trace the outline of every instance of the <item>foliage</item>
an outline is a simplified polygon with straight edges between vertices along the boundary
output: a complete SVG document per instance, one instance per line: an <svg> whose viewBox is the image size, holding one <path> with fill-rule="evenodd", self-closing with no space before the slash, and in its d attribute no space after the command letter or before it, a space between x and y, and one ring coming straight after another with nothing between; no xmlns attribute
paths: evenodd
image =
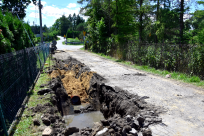
<svg viewBox="0 0 204 136"><path fill-rule="evenodd" d="M32 45L30 40L27 34L29 34L30 38L32 39L36 38L35 37L29 25L25 23L24 23L16 17L15 17L10 13L6 13L4 16L1 11L0 14L0 28L2 31L0 34L0 54L12 52L10 51L16 51L22 49L26 47L31 47ZM24 28L25 26L25 28L27 32L28 33L25 32ZM24 25L24 27L22 26Z"/></svg>
<svg viewBox="0 0 204 136"><path fill-rule="evenodd" d="M31 1L35 4L36 4L36 0L20 0L22 1L16 0L3 0L3 4L2 7L3 11L9 10L7 11L12 12L13 12L13 15L17 15L16 14L15 12L19 13L19 17L22 18L24 18L26 15L25 10L27 7L31 2Z"/></svg>
<svg viewBox="0 0 204 136"><path fill-rule="evenodd" d="M58 18L52 26L50 30L51 31L58 31L58 35L64 36L65 34L67 38L79 37L79 35L82 31L86 30L86 24L84 19L78 15L77 15L74 13L72 17L71 14L67 17L64 15L61 16L63 17Z"/></svg>
<svg viewBox="0 0 204 136"><path fill-rule="evenodd" d="M45 41L53 41L54 39L57 40L57 37L58 31L54 30L55 31L47 32L43 33L44 42Z"/></svg>
<svg viewBox="0 0 204 136"><path fill-rule="evenodd" d="M74 38L79 37L80 32L78 31L76 31L68 30L66 36L68 38Z"/></svg>

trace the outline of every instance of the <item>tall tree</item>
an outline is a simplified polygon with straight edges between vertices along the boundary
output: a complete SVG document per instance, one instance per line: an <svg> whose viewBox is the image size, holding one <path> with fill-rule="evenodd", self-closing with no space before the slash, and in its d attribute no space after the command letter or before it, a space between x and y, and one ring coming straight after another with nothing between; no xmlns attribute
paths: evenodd
<svg viewBox="0 0 204 136"><path fill-rule="evenodd" d="M180 41L182 45L183 41L183 35L184 23L183 19L184 11L184 0L181 0L180 5Z"/></svg>
<svg viewBox="0 0 204 136"><path fill-rule="evenodd" d="M143 30L142 26L143 28L143 23L142 25L143 21L142 18L144 13L143 12L142 8L143 0L139 0L140 9L139 22L139 42L142 42L143 41L142 36L142 28Z"/></svg>
<svg viewBox="0 0 204 136"><path fill-rule="evenodd" d="M13 13L13 15L17 15L15 14L18 13L20 18L24 18L26 15L25 10L31 2L31 0L3 0L3 4L2 8L4 11L8 10L8 11ZM36 0L32 0L33 3L36 4Z"/></svg>

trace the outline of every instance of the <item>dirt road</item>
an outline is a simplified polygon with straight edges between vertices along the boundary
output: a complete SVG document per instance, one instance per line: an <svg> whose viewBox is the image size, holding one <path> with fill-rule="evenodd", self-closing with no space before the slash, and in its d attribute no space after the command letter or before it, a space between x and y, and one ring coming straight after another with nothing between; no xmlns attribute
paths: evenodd
<svg viewBox="0 0 204 136"><path fill-rule="evenodd" d="M78 50L80 47L79 46L67 48L67 46L61 46L59 40L57 47L60 46L60 49L69 49L65 52L57 53L53 56L59 59L66 59L69 55L77 59L91 68L91 70L96 72L108 80L106 84L113 86L118 86L132 93L136 93L140 96L147 96L146 101L157 106L162 108L165 112L160 115L162 119L163 123L150 127L152 131L154 136L204 136L204 90L187 84L182 83L169 79L167 79L144 72L127 67L114 62L103 58L85 51Z"/></svg>

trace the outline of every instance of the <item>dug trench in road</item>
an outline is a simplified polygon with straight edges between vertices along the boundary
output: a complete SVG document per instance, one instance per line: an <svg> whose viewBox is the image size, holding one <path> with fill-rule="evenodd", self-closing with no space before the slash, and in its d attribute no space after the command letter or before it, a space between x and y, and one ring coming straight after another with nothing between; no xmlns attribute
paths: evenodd
<svg viewBox="0 0 204 136"><path fill-rule="evenodd" d="M151 129L154 135L164 136L168 135L173 136L203 136L204 132L204 89L191 85L170 79L166 79L162 77L155 75L126 66L122 65L86 51L76 50L72 50L70 49L63 53L56 53L53 57L63 60L70 56L75 58L81 62L86 64L90 68L95 71L102 76L107 79L107 85L118 86L126 90L131 93L146 97L146 101L162 108L167 112L160 114L161 119L162 117L163 124L159 125L152 125Z"/></svg>
<svg viewBox="0 0 204 136"><path fill-rule="evenodd" d="M160 114L161 119L162 117L163 124L153 125L152 124L151 128L153 135L158 136L195 136L203 136L204 132L204 89L191 85L170 79L165 79L165 78L126 66L120 64L109 60L89 52L85 51L79 50L80 46L68 46L62 45L62 41L58 41L57 47L61 50L66 50L65 52L57 53L53 56L56 58L61 60L65 60L69 56L75 58L81 62L85 64L94 71L95 71L102 76L107 79L107 84L114 86L118 86L124 89L133 94L146 97L146 101L155 105L163 108L167 112ZM143 74L137 74L141 72Z"/></svg>
<svg viewBox="0 0 204 136"><path fill-rule="evenodd" d="M68 59L62 61L60 60L56 60L57 69L53 70L50 75L54 80L58 76L60 77L64 87L68 95L70 96L76 93L80 98L83 103L91 102L91 106L74 111L76 113L91 112L89 111L97 110L97 105L93 105L97 103L106 120L101 120L100 126L96 131L96 128L88 129L82 131L94 135L100 132L100 133L104 132L104 135L141 135L145 136L146 135L151 136L151 131L152 130L148 129L149 125L154 124L161 123L161 118L158 118L159 113L161 112L159 108L145 102L144 97L140 97L135 94L131 94L118 87L114 87L110 86L104 84L105 81L103 77L94 72L91 72L89 67L73 58L69 57ZM67 112L62 115L69 115L71 110L66 110L66 108L69 109L69 104L67 107L63 107ZM57 89L55 89L60 95L64 93L59 93ZM83 135L81 130L80 132L82 136ZM70 98L66 97L64 98L68 99Z"/></svg>

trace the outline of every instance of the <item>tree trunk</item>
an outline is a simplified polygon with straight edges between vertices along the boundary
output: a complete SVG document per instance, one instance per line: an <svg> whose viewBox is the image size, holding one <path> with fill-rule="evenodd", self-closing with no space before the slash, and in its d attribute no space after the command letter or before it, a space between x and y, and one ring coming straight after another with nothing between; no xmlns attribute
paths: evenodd
<svg viewBox="0 0 204 136"><path fill-rule="evenodd" d="M184 12L183 14L184 10L184 0L181 0L180 5L180 44L183 44L183 31L184 27L183 16Z"/></svg>
<svg viewBox="0 0 204 136"><path fill-rule="evenodd" d="M140 15L139 20L140 24L139 29L139 40L140 44L142 41L142 23L143 19L142 21L143 11L141 11L141 7L142 7L143 0L140 0Z"/></svg>
<svg viewBox="0 0 204 136"><path fill-rule="evenodd" d="M118 5L117 7L118 0L116 0L116 34L118 34Z"/></svg>
<svg viewBox="0 0 204 136"><path fill-rule="evenodd" d="M108 33L109 37L111 37L111 31L110 18L110 0L109 1L109 35Z"/></svg>
<svg viewBox="0 0 204 136"><path fill-rule="evenodd" d="M158 21L159 17L159 7L160 5L159 0L157 0L157 10L156 17L156 21ZM155 43L158 43L158 39L156 34L155 41Z"/></svg>

